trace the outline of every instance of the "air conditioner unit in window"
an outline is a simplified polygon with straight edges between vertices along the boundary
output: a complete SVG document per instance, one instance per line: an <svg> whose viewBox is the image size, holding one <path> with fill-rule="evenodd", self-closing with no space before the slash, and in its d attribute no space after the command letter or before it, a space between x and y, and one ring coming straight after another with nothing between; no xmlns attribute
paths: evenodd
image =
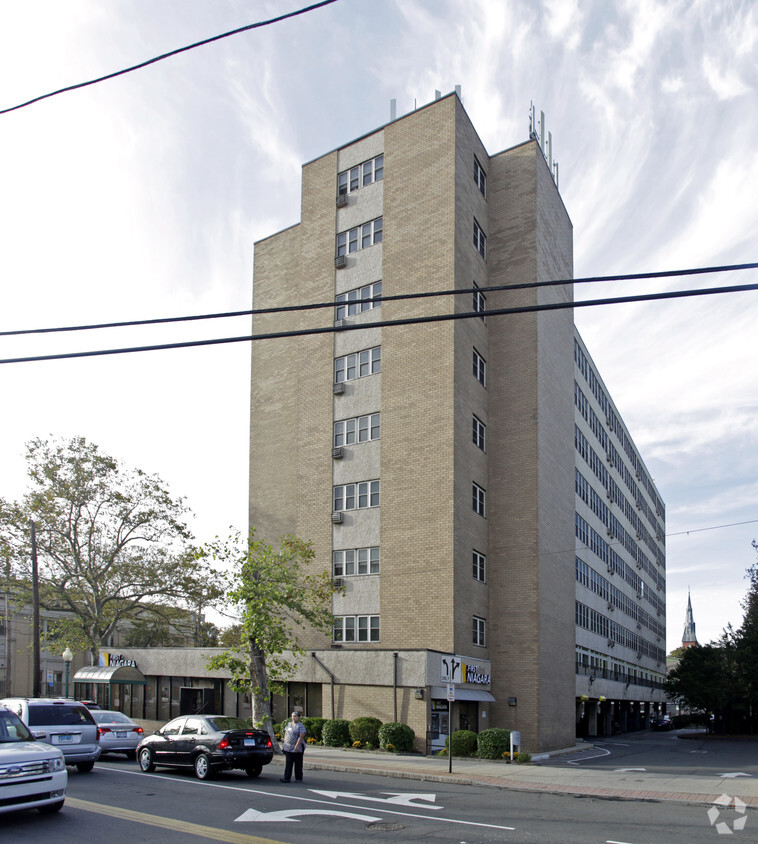
<svg viewBox="0 0 758 844"><path fill-rule="evenodd" d="M339 577L335 577L334 579L333 577L333 586L336 588L343 588L344 586L344 582L343 578Z"/></svg>
<svg viewBox="0 0 758 844"><path fill-rule="evenodd" d="M344 382L338 382L333 384L333 394L338 395L343 394L345 390Z"/></svg>
<svg viewBox="0 0 758 844"><path fill-rule="evenodd" d="M347 264L347 257L344 255L340 255L335 258L335 268L339 269L341 268L345 268Z"/></svg>
<svg viewBox="0 0 758 844"><path fill-rule="evenodd" d="M334 323L334 327L338 328L342 326L343 324L343 319L336 319Z"/></svg>
<svg viewBox="0 0 758 844"><path fill-rule="evenodd" d="M347 206L348 202L348 193L337 194L336 201L336 207L343 207Z"/></svg>
<svg viewBox="0 0 758 844"><path fill-rule="evenodd" d="M333 512L331 518L333 524L339 524L343 522L343 516L342 512Z"/></svg>
<svg viewBox="0 0 758 844"><path fill-rule="evenodd" d="M332 449L332 459L339 459L343 458L344 454L343 447L339 446Z"/></svg>

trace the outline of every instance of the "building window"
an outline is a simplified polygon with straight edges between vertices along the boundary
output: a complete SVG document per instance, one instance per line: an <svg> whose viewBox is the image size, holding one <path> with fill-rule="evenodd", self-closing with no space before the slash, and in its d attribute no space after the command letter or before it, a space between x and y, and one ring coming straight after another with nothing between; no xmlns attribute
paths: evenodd
<svg viewBox="0 0 758 844"><path fill-rule="evenodd" d="M379 506L380 494L380 480L369 481L335 486L333 490L333 511L336 512L348 510L374 508Z"/></svg>
<svg viewBox="0 0 758 844"><path fill-rule="evenodd" d="M474 161L474 180L482 195L486 197L486 174L475 156Z"/></svg>
<svg viewBox="0 0 758 844"><path fill-rule="evenodd" d="M334 423L334 446L337 447L380 439L380 413L376 413L339 421Z"/></svg>
<svg viewBox="0 0 758 844"><path fill-rule="evenodd" d="M475 313L482 314L481 318L483 322L485 320L484 313L486 310L486 295L480 291L476 282L473 282L474 291L473 292L473 309Z"/></svg>
<svg viewBox="0 0 758 844"><path fill-rule="evenodd" d="M379 631L379 615L359 615L357 616L334 616L333 641L338 642L380 642Z"/></svg>
<svg viewBox="0 0 758 844"><path fill-rule="evenodd" d="M472 552L473 574L474 579L482 582L486 582L486 556L475 550Z"/></svg>
<svg viewBox="0 0 758 844"><path fill-rule="evenodd" d="M486 236L475 218L474 220L473 225L473 242L475 247L484 259L486 260Z"/></svg>
<svg viewBox="0 0 758 844"><path fill-rule="evenodd" d="M473 620L473 644L484 647L485 645L485 620L474 615Z"/></svg>
<svg viewBox="0 0 758 844"><path fill-rule="evenodd" d="M486 386L486 362L474 347L473 352L473 373L475 378L484 386Z"/></svg>
<svg viewBox="0 0 758 844"><path fill-rule="evenodd" d="M347 231L339 233L336 241L337 249L336 253L337 257L346 255L382 242L383 232L383 218L380 217Z"/></svg>
<svg viewBox="0 0 758 844"><path fill-rule="evenodd" d="M380 559L379 546L374 547L333 551L333 576L336 577L373 574L378 574L380 569Z"/></svg>
<svg viewBox="0 0 758 844"><path fill-rule="evenodd" d="M379 281L338 295L335 300L339 303L336 309L336 321L382 306L380 300L383 282Z"/></svg>
<svg viewBox="0 0 758 844"><path fill-rule="evenodd" d="M381 345L373 348L364 350L341 357L335 359L335 383L352 380L381 372Z"/></svg>
<svg viewBox="0 0 758 844"><path fill-rule="evenodd" d="M473 510L479 515L486 518L485 499L486 491L475 483L472 483L472 498Z"/></svg>
<svg viewBox="0 0 758 844"><path fill-rule="evenodd" d="M366 186L372 183L383 179L384 167L383 155L382 155L349 169L338 174L338 194L343 195L356 190L360 187Z"/></svg>
<svg viewBox="0 0 758 844"><path fill-rule="evenodd" d="M485 451L485 445L486 427L476 415L473 415L472 438L475 445L483 451Z"/></svg>

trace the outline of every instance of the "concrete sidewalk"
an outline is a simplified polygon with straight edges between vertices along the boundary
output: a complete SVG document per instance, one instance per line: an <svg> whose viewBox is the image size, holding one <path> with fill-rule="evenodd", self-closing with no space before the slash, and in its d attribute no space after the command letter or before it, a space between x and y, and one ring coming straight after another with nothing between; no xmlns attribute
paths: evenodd
<svg viewBox="0 0 758 844"><path fill-rule="evenodd" d="M691 775L680 773L665 774L630 770L595 770L580 765L556 767L467 758L453 758L452 773L448 773L449 761L446 757L396 754L376 750L366 751L309 745L305 753L305 778L309 769L351 773L359 773L429 782L484 786L520 791L569 794L612 799L667 801L709 804L724 795L741 800L746 806L758 808L758 779L749 777L727 777ZM592 749L592 744L580 742L576 746L547 754L539 754L532 758L536 760ZM162 724L158 722L138 721L148 734ZM270 767L284 766L283 756L275 755Z"/></svg>

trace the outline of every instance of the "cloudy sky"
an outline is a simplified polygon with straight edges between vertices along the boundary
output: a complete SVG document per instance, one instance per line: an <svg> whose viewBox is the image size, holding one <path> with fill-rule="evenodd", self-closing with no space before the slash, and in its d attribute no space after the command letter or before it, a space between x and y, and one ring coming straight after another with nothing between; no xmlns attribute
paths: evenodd
<svg viewBox="0 0 758 844"><path fill-rule="evenodd" d="M400 115L461 84L464 104L490 154L526 140L530 101L545 112L560 170L560 190L573 223L576 278L758 261L758 154L758 11L751 0L622 1L522 0L340 0L306 15L222 40L126 75L0 116L0 331L248 309L252 293L252 243L299 220L300 165L387 122L393 97ZM580 330L668 505L668 649L680 643L689 587L701 643L717 637L728 622L740 624L745 569L757 559L750 542L758 533L758 371L755 340L758 292L686 300L580 309L575 315ZM36 436L81 434L128 463L161 475L195 512L194 531L201 541L246 522L249 345L235 345L0 367L0 496L15 498L25 490L24 442ZM0 109L130 66L193 42L306 6L305 0L131 0L113 5L91 0L29 0L0 8ZM0 337L0 358L248 334L248 318L176 326L35 337ZM756 282L755 271L699 278L607 285L604 294ZM598 296L598 286L577 289L577 299Z"/></svg>

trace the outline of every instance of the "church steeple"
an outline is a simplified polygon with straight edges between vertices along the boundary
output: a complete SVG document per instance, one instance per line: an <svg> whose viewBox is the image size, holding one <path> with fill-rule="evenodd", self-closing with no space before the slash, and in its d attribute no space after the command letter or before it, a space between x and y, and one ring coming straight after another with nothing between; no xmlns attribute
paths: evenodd
<svg viewBox="0 0 758 844"><path fill-rule="evenodd" d="M690 594L688 589L688 601L684 631L682 641L682 647L685 648L691 647L698 644L696 636L696 628L693 616Z"/></svg>

